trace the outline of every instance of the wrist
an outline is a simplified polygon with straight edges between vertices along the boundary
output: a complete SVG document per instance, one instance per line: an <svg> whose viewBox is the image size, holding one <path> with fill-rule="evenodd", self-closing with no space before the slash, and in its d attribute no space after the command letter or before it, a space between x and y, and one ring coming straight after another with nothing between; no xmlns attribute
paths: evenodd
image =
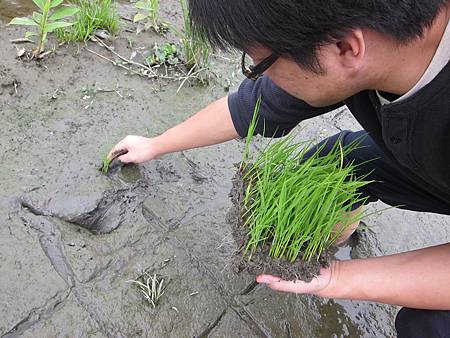
<svg viewBox="0 0 450 338"><path fill-rule="evenodd" d="M152 153L152 157L154 158L158 158L166 154L171 151L167 151L167 142L164 142L164 134L160 135L150 139L150 146Z"/></svg>
<svg viewBox="0 0 450 338"><path fill-rule="evenodd" d="M340 299L350 299L373 300L374 293L369 286L368 288L369 282L367 279L369 275L368 271L365 271L365 267L370 260L366 259L357 259L353 260L331 261L330 268L331 276L328 285L318 293L319 296L327 298Z"/></svg>

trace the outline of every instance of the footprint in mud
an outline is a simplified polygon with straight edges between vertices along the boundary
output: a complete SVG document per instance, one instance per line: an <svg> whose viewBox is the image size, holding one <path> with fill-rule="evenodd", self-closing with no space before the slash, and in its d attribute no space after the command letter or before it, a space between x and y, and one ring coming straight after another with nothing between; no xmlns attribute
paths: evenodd
<svg viewBox="0 0 450 338"><path fill-rule="evenodd" d="M105 234L110 233L121 225L123 221L131 215L146 197L131 188L126 189L108 190L102 193L96 193L86 196L69 196L65 194L57 193L51 198L46 200L42 195L36 194L30 194L20 197L20 205L36 215L54 217L82 227L90 231L95 234Z"/></svg>

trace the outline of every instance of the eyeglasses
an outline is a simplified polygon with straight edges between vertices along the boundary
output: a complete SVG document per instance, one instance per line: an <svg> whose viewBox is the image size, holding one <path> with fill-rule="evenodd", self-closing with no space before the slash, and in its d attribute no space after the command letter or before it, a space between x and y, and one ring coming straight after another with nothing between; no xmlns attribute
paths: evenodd
<svg viewBox="0 0 450 338"><path fill-rule="evenodd" d="M256 65L254 66L252 65L247 68L245 64L246 53L244 52L242 56L241 66L243 75L252 80L255 81L271 66L275 63L276 60L280 57L280 53L273 53L269 56Z"/></svg>

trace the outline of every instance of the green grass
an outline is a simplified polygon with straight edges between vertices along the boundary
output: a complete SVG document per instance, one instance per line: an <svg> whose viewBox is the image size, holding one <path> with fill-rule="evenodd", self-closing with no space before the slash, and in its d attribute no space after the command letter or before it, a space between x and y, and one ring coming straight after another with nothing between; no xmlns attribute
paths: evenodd
<svg viewBox="0 0 450 338"><path fill-rule="evenodd" d="M300 258L305 261L318 258L324 251L333 245L350 224L362 218L363 214L357 215L350 219L349 214L353 204L366 201L358 192L360 188L370 183L364 177L356 178L355 173L356 166L352 163L347 164L343 161L347 154L359 146L357 141L343 148L339 142L334 145L328 155L321 157L320 152L325 145L313 151L313 155L306 158L305 155L312 146L311 142L295 142L293 134L270 144L250 160L250 143L252 139L261 102L259 99L246 142L246 148L241 166L246 187L243 204L243 218L248 230L248 243L244 254L250 259L253 254L260 246L270 245L270 256L274 258L282 258L293 262ZM334 227L338 224L342 225L337 232Z"/></svg>
<svg viewBox="0 0 450 338"><path fill-rule="evenodd" d="M110 0L76 0L71 3L79 8L79 12L74 16L74 23L71 27L57 30L56 35L59 40L64 42L85 41L89 39L94 34L96 30L105 30L115 35L120 29L120 20L116 10L115 4Z"/></svg>
<svg viewBox="0 0 450 338"><path fill-rule="evenodd" d="M187 69L189 70L196 66L199 69L203 68L207 68L209 64L210 48L205 38L194 32L190 21L187 0L180 0L182 10L183 20L183 29L181 32L177 32L181 39L184 54L185 58L185 64Z"/></svg>

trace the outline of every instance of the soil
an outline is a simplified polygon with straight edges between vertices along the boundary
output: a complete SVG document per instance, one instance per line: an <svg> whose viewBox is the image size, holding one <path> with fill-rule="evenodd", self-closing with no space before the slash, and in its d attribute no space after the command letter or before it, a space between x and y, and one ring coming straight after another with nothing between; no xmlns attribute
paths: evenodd
<svg viewBox="0 0 450 338"><path fill-rule="evenodd" d="M327 267L331 260L331 249L325 252L318 258L313 259L308 262L302 260L302 252L300 252L299 257L296 262L292 263L284 259L275 259L269 256L270 248L270 243L258 248L251 256L251 260L244 256L244 251L248 242L248 232L243 217L243 199L246 189L243 171L238 168L235 175L232 180L233 186L229 195L232 202L232 206L227 216L227 222L232 226L232 233L238 247L238 249L234 256L233 265L236 272L246 272L254 275L265 274L269 274L281 277L283 280L294 281L301 280L309 283L313 278L319 274L321 267Z"/></svg>

